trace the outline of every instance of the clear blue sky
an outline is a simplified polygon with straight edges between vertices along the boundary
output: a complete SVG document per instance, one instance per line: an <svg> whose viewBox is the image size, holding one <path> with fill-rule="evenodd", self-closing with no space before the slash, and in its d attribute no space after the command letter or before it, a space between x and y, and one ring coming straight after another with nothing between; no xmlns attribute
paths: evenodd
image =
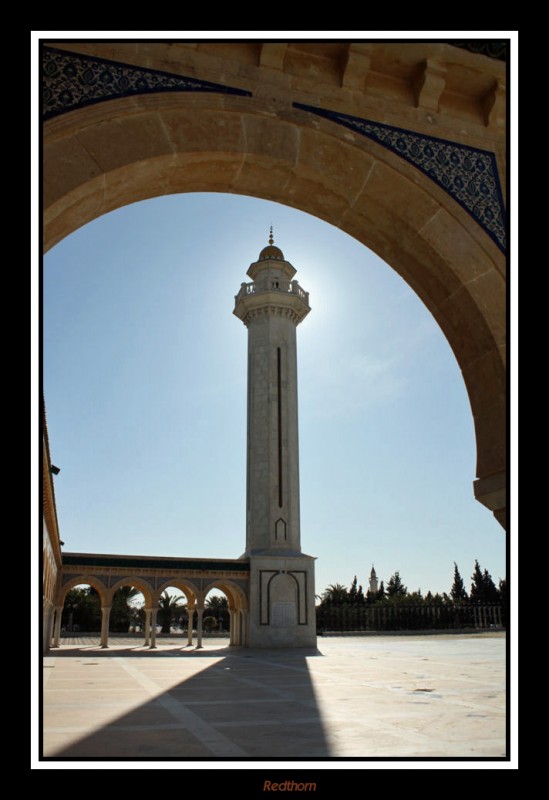
<svg viewBox="0 0 549 800"><path fill-rule="evenodd" d="M65 551L232 558L242 555L245 543L246 370L247 329L232 313L235 294L274 226L275 241L298 272L296 277L309 293L312 310L298 330L302 548L316 558L317 594L332 583L350 584L355 574L366 589L371 564L386 582L396 569L410 590L450 591L455 560L468 588L475 558L497 580L505 575L505 533L490 513L474 500L475 444L470 406L457 362L435 321L405 282L385 263L348 235L314 218L278 204L230 195L187 194L164 197L124 207L87 225L57 245L44 259L43 363L45 393L52 460L62 470L55 480L60 529Z"/></svg>

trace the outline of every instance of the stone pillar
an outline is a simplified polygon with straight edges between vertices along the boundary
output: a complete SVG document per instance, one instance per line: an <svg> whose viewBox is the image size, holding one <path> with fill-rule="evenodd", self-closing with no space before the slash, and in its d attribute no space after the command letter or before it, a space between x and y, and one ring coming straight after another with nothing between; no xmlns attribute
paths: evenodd
<svg viewBox="0 0 549 800"><path fill-rule="evenodd" d="M237 615L238 619L238 623L237 627L238 633L238 646L240 647L244 645L245 641L245 624L244 611L240 608Z"/></svg>
<svg viewBox="0 0 549 800"><path fill-rule="evenodd" d="M235 630L237 613L234 609L229 607L230 625L230 630L229 645L232 646L236 645L235 638Z"/></svg>
<svg viewBox="0 0 549 800"><path fill-rule="evenodd" d="M192 646L193 631L193 627L194 607L189 607L188 605L187 609L188 621L188 637L187 646Z"/></svg>
<svg viewBox="0 0 549 800"><path fill-rule="evenodd" d="M235 646L240 646L242 639L241 640L242 634L242 614L240 609L235 610L235 633L234 642Z"/></svg>
<svg viewBox="0 0 549 800"><path fill-rule="evenodd" d="M42 634L43 640L42 644L43 648L43 653L47 653L47 652L51 646L52 640L52 633L55 609L50 600L43 600L43 623Z"/></svg>
<svg viewBox="0 0 549 800"><path fill-rule="evenodd" d="M150 649L156 649L156 638L157 616L158 608L151 608L151 640Z"/></svg>
<svg viewBox="0 0 549 800"><path fill-rule="evenodd" d="M246 647L248 646L248 612L246 609L242 609L240 613L241 619L241 628L240 645Z"/></svg>
<svg viewBox="0 0 549 800"><path fill-rule="evenodd" d="M47 628L46 637L47 648L49 649L51 645L52 641L53 634L53 630L55 618L55 607L52 605L49 610L48 624Z"/></svg>
<svg viewBox="0 0 549 800"><path fill-rule="evenodd" d="M151 609L146 607L145 612L145 637L144 646L149 646L150 642L151 617Z"/></svg>
<svg viewBox="0 0 549 800"><path fill-rule="evenodd" d="M196 607L197 619L197 644L196 649L200 649L203 647L202 642L202 632L203 634L202 625L202 621L203 617L204 609L203 607Z"/></svg>
<svg viewBox="0 0 549 800"><path fill-rule="evenodd" d="M109 621L111 606L107 607L102 607L101 610L102 617L101 626L101 648L107 649L108 647Z"/></svg>
<svg viewBox="0 0 549 800"><path fill-rule="evenodd" d="M61 619L63 608L63 606L55 606L55 614L54 637L52 647L57 648L59 647L60 640L61 624Z"/></svg>

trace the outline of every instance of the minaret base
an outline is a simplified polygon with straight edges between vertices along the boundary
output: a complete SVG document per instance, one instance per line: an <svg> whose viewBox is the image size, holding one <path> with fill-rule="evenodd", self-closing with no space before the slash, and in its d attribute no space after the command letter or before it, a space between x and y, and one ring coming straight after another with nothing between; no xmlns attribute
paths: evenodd
<svg viewBox="0 0 549 800"><path fill-rule="evenodd" d="M314 558L306 555L292 556L271 554L249 555L250 567L250 613L248 643L250 647L263 648L283 648L316 647L316 623L314 581Z"/></svg>

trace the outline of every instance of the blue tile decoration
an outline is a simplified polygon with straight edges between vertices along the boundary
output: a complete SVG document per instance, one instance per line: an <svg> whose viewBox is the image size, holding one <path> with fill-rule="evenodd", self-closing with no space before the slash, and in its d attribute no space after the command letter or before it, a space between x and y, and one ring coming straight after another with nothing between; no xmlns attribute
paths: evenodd
<svg viewBox="0 0 549 800"><path fill-rule="evenodd" d="M243 96L252 96L249 91L162 71L133 66L93 56L89 56L49 47L42 46L42 65L43 87L42 104L43 118L48 119L62 113L102 101L133 95L168 91L179 92L202 92L232 94Z"/></svg>
<svg viewBox="0 0 549 800"><path fill-rule="evenodd" d="M476 54L480 54L498 60L507 61L507 54L510 40L467 40L463 41L449 41L449 44L469 51Z"/></svg>
<svg viewBox="0 0 549 800"><path fill-rule="evenodd" d="M506 213L503 201L496 160L494 153L454 142L321 108L295 103L294 107L325 118L371 139L395 153L419 169L443 189L469 213L505 254L506 248Z"/></svg>
<svg viewBox="0 0 549 800"><path fill-rule="evenodd" d="M494 153L469 146L326 109L293 102L294 107L325 118L373 140L392 151L415 166L442 188L467 211L504 253L506 246L506 215ZM166 91L223 93L251 97L252 93L245 90L157 70L138 67L102 58L65 51L42 45L43 93L43 118L48 119L69 111L106 100L128 96Z"/></svg>

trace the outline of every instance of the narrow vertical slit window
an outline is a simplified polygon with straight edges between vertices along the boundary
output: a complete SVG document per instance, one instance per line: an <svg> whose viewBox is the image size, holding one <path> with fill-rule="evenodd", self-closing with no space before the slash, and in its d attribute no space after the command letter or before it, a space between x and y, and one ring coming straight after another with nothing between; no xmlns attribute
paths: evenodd
<svg viewBox="0 0 549 800"><path fill-rule="evenodd" d="M252 395L251 378L252 357L250 353L248 353L248 383L247 390L248 394L247 399L247 459L246 482L246 503L247 511L250 512L251 502L250 479L250 462L251 456L250 452L251 430Z"/></svg>
<svg viewBox="0 0 549 800"><path fill-rule="evenodd" d="M278 418L278 477L279 493L278 504L280 508L283 506L283 492L282 457L282 407L281 384L281 350L280 346L277 350L277 372Z"/></svg>

